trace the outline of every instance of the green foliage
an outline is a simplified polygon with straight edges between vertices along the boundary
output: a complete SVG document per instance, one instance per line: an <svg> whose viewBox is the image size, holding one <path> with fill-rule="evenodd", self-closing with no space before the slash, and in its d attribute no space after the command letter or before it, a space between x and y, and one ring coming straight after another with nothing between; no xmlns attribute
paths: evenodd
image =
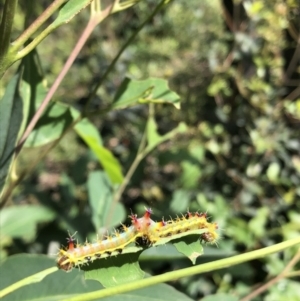
<svg viewBox="0 0 300 301"><path fill-rule="evenodd" d="M0 103L1 118L0 121L1 132L0 137L0 190L2 190L4 186L6 177L9 171L13 155L16 142L22 122L23 110L22 101L19 90L20 80L20 74L16 74L12 79L8 85L6 91Z"/></svg>
<svg viewBox="0 0 300 301"><path fill-rule="evenodd" d="M120 223L125 219L125 211L123 206L119 203L115 204L113 201L113 188L105 172L99 171L94 171L89 174L87 181L87 188L89 196L89 201L93 216L92 217L92 221L94 225L96 231L102 227L110 227L116 226ZM111 212L114 216L109 216ZM113 224L110 222L113 221Z"/></svg>
<svg viewBox="0 0 300 301"><path fill-rule="evenodd" d="M0 23L0 159L0 260L0 297L6 287L10 290L3 300L92 300L98 291L110 300L126 299L189 300L236 300L250 296L257 284L276 280L252 300L298 300L299 255L295 246L300 233L299 199L300 195L300 110L298 46L300 13L297 1L270 0L262 1L208 1L190 0L158 1L154 0L98 1L58 0L46 11L43 3L35 2L29 9L13 0L5 0ZM54 260L38 254L56 254L68 233L76 233L79 242L90 241L126 221L126 217L131 211L140 215L145 207L153 207L154 219L177 215L189 211L207 212L211 220L218 222L221 237L216 248L200 245L196 236L191 236L192 241L179 235L178 240L169 244L167 238L141 253L142 247L131 246L121 256L102 259L69 274L56 270ZM287 245L272 252L284 251L281 255L266 253L264 247L275 247L286 240ZM252 254L252 250L258 254L239 260L239 254ZM70 72L62 66L69 56ZM188 257L195 265L191 273ZM81 43L75 44L82 30ZM157 283L173 281L170 285ZM123 294L115 295L120 288Z"/></svg>

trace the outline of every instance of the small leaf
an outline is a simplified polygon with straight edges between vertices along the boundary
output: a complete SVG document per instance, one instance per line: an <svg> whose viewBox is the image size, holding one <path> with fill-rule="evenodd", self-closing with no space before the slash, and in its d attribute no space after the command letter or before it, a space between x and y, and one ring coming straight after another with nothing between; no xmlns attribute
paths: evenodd
<svg viewBox="0 0 300 301"><path fill-rule="evenodd" d="M87 185L88 188L89 200L92 210L92 220L97 232L98 232L100 228L104 226L107 228L117 225L125 219L125 210L122 204L113 202L113 196L111 184L105 172L101 171L94 171L89 174Z"/></svg>
<svg viewBox="0 0 300 301"><path fill-rule="evenodd" d="M188 257L192 262L194 264L196 263L196 259L203 254L203 248L199 241L199 235L191 235L189 236L184 238L173 242L174 245L178 251Z"/></svg>
<svg viewBox="0 0 300 301"><path fill-rule="evenodd" d="M112 108L115 109L121 109L141 103L166 103L173 104L176 108L180 109L180 98L178 94L170 90L167 81L159 78L151 78L144 80L132 80L128 78L125 78L116 94Z"/></svg>
<svg viewBox="0 0 300 301"><path fill-rule="evenodd" d="M93 1L91 0L69 0L60 10L58 16L54 22L50 25L51 27L55 28L65 23L67 23L76 15Z"/></svg>
<svg viewBox="0 0 300 301"><path fill-rule="evenodd" d="M8 175L14 152L16 143L21 126L23 118L23 100L20 95L19 91L19 87L21 72L17 73L9 83L6 89L5 93L3 97L0 101L0 110L1 114L0 121L0 192L1 192L5 184L6 179Z"/></svg>

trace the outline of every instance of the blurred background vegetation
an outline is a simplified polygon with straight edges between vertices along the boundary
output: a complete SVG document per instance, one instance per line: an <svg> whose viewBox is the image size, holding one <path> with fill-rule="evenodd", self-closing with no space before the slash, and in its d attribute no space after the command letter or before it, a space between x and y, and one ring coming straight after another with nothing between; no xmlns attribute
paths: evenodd
<svg viewBox="0 0 300 301"><path fill-rule="evenodd" d="M110 218L100 226L116 226L120 221L127 223L126 216L131 211L142 214L144 206L153 207L155 220L187 211L207 211L212 220L219 223L222 238L216 248L208 246L199 263L268 246L300 235L300 64L300 9L298 0L256 0L252 1L214 0L174 0L145 26L136 39L126 50L92 102L94 108L104 107L111 102L117 89L125 76L136 79L155 77L167 79L171 88L181 96L181 109L177 110L173 106L162 104L155 105L155 117L160 135L167 133L183 121L189 126L185 132L160 145L140 163L121 197L121 207L110 208ZM39 213L32 226L35 235L28 237L15 234L2 240L1 259L16 253L53 253L53 243L65 244L66 231L77 232L81 241L96 233L91 195L97 176L102 177L101 168L95 155L74 132L69 132L62 140L15 190L7 205L14 209L21 205L39 205L50 210L51 214ZM120 48L146 17L157 1L147 0L123 12L111 16L95 30L56 94L55 99L82 110L90 90L97 83ZM293 248L283 253L232 268L200 276L182 279L171 284L194 299L218 292L231 292L240 296L251 292L254 286L279 273L296 252ZM125 174L132 164L142 138L149 110L146 104L90 118L100 132L104 144L118 159ZM88 17L88 10L84 10L71 23L59 28L37 47L46 81L52 84L72 49ZM286 279L275 285L256 300L299 300L300 290L295 279ZM191 265L186 259L172 260L163 254L156 264L141 259L142 266L153 275ZM31 10L31 15L26 17L27 1L20 1L20 8L15 19L15 34L23 30L24 23L29 23L49 5L49 1L39 1ZM27 168L42 148L23 148L17 168L19 172ZM7 72L2 85L8 80L16 65Z"/></svg>

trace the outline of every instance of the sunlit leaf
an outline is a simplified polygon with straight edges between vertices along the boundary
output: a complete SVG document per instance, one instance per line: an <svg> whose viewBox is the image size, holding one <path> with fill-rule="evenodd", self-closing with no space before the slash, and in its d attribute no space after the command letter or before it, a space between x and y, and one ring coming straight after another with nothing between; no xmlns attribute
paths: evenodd
<svg viewBox="0 0 300 301"><path fill-rule="evenodd" d="M50 26L55 28L65 23L68 23L71 19L92 2L92 0L69 0L60 10L58 16L55 20Z"/></svg>
<svg viewBox="0 0 300 301"><path fill-rule="evenodd" d="M76 124L75 129L76 133L80 136L94 153L105 170L109 176L110 180L113 184L118 184L122 183L123 179L122 169L119 162L109 150L102 145L102 139L97 129L89 120L85 118ZM76 109L72 108L71 112L74 119L78 119L79 113Z"/></svg>
<svg viewBox="0 0 300 301"><path fill-rule="evenodd" d="M122 109L134 105L142 103L166 103L173 104L176 108L180 108L180 99L179 95L171 90L168 86L168 81L158 78L149 78L145 80L134 80L126 78L121 85L115 96L113 105L113 109Z"/></svg>

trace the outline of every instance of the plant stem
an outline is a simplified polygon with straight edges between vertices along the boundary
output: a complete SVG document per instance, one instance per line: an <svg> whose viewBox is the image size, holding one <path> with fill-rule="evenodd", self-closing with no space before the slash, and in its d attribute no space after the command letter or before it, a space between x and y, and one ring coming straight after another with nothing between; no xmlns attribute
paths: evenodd
<svg viewBox="0 0 300 301"><path fill-rule="evenodd" d="M110 13L113 5L109 5L105 10L100 12L98 15L94 15L89 21L72 52L69 57L60 73L53 84L46 96L41 105L33 117L26 129L21 139L20 140L16 149L16 154L18 154L23 146L26 140L36 124L58 88L62 81L65 76L71 67L76 58L94 29L98 24L100 22L107 17Z"/></svg>
<svg viewBox="0 0 300 301"><path fill-rule="evenodd" d="M18 0L6 0L4 6L4 8L2 14L2 18L0 26L0 46L1 44L0 51L0 58L1 58L6 55L7 52L9 48L10 43L10 39L13 23L15 12L16 7L18 2Z"/></svg>
<svg viewBox="0 0 300 301"><path fill-rule="evenodd" d="M298 237L269 247L239 255L234 256L227 258L204 264L193 267L183 269L176 271L165 273L165 274L144 279L130 283L123 284L115 287L104 289L98 291L80 295L62 300L65 301L86 301L99 299L101 298L123 293L143 288L153 285L161 283L175 280L179 278L190 276L206 272L209 272L225 268L259 258L264 257L273 253L279 252L291 247L300 243L300 237Z"/></svg>
<svg viewBox="0 0 300 301"><path fill-rule="evenodd" d="M87 25L77 43L65 64L63 68L50 89L47 94L42 103L31 120L17 146L16 154L18 154L23 146L26 140L32 131L47 106L51 100L53 96L56 91L75 60L84 45L86 41L97 24L96 24L94 19L89 21Z"/></svg>
<svg viewBox="0 0 300 301"><path fill-rule="evenodd" d="M66 0L56 0L47 7L47 8L27 29L12 43L11 52L16 52L22 45L26 43L31 36L45 23L48 19L65 1Z"/></svg>

